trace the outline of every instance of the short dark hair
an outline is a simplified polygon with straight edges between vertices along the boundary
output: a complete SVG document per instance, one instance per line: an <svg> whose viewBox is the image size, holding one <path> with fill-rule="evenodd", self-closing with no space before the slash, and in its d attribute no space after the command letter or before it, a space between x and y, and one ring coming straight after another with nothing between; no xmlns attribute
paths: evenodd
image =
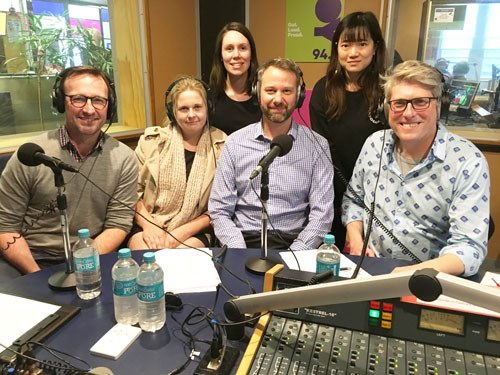
<svg viewBox="0 0 500 375"><path fill-rule="evenodd" d="M107 118L112 119L116 113L116 94L113 80L104 72L100 69L89 65L83 65L79 66L75 66L66 68L57 75L53 86L52 95L52 103L54 108L60 113L65 113L65 84L67 79L75 76L84 75L89 75L100 78L105 82L108 91L107 95L108 103Z"/></svg>
<svg viewBox="0 0 500 375"><path fill-rule="evenodd" d="M464 61L460 61L453 66L453 75L464 75L468 73L470 69L468 62Z"/></svg>
<svg viewBox="0 0 500 375"><path fill-rule="evenodd" d="M278 57L269 60L265 62L258 68L257 72L256 81L258 86L260 86L262 76L267 69L271 67L275 67L283 70L292 72L296 75L297 81L297 88L301 82L301 77L302 73L298 65L292 60L287 58Z"/></svg>
<svg viewBox="0 0 500 375"><path fill-rule="evenodd" d="M106 84L108 86L110 85L111 79L108 75L98 68L88 65L83 65L77 66L67 68L60 73L59 74L61 77L60 87L63 94L65 93L65 83L67 79L74 76L85 75L90 75L102 78ZM108 87L108 100L111 93Z"/></svg>

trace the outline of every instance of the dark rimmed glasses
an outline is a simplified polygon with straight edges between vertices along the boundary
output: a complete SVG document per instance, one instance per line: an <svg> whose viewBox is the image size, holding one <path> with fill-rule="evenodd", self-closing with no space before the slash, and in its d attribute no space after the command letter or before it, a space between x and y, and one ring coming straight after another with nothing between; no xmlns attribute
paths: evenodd
<svg viewBox="0 0 500 375"><path fill-rule="evenodd" d="M406 110L408 104L411 103L412 108L416 111L422 111L429 108L431 100L436 100L436 97L422 97L418 98L408 99L397 99L388 101L389 106L392 111L398 113L402 112Z"/></svg>
<svg viewBox="0 0 500 375"><path fill-rule="evenodd" d="M95 109L100 110L104 109L107 105L108 103L108 99L98 96L93 97L89 97L82 95L64 95L69 98L72 105L77 108L82 108L87 104L88 100L90 100L92 105Z"/></svg>

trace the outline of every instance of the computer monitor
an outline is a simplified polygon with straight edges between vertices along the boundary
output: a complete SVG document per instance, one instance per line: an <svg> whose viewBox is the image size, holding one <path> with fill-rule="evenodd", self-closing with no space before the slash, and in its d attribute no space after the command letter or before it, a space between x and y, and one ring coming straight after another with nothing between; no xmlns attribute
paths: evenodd
<svg viewBox="0 0 500 375"><path fill-rule="evenodd" d="M470 113L471 107L473 103L474 99L479 88L480 82L476 81L463 80L459 80L453 79L450 84L450 98L451 104L457 106L457 113Z"/></svg>

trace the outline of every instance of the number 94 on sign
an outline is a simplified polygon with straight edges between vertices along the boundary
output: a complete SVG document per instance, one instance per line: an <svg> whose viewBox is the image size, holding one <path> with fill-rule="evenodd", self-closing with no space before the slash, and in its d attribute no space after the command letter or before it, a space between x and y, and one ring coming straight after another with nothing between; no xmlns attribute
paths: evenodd
<svg viewBox="0 0 500 375"><path fill-rule="evenodd" d="M326 50L325 49L319 50L321 49L314 49L312 52L313 55L315 60L320 59L328 60L329 58L329 57Z"/></svg>

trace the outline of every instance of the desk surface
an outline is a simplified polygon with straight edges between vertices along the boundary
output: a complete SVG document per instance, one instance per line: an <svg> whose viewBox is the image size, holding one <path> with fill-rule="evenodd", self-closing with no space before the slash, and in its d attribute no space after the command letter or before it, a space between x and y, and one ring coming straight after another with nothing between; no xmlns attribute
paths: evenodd
<svg viewBox="0 0 500 375"><path fill-rule="evenodd" d="M101 257L102 281L102 295L93 301L83 301L78 298L75 291L55 291L49 288L47 280L52 273L64 269L64 265L60 265L18 278L9 283L0 286L0 291L51 303L77 306L81 308L80 313L70 320L44 340L45 344L53 348L76 355L89 363L92 368L103 366L109 368L116 374L124 375L131 374L165 374L184 363L190 350L186 339L179 331L179 325L172 320L171 312L167 312L167 322L163 329L155 333L143 333L121 357L115 361L90 354L89 349L115 324L111 280L111 269L116 259L116 254L108 254ZM247 272L244 266L246 258L260 255L260 249L229 249L223 264L238 275L248 280L258 293L262 291L263 277ZM222 305L230 298L221 291L217 302L214 292L181 295L183 302L199 306L211 307L216 303L216 311L223 320ZM372 274L389 273L395 266L405 263L390 260L366 258L363 267ZM248 294L248 286L240 282L226 271L220 271L221 280L231 293L238 295ZM235 347L243 352L253 331L249 328L245 338L239 342L230 341L230 346ZM196 333L197 337L210 340L213 332L208 327ZM175 315L181 322L190 311L190 307L185 307ZM183 373L193 373L199 361L195 359ZM196 348L203 355L209 347L201 342ZM45 352L37 352L37 358L52 360ZM133 252L133 256L137 261L141 260L142 252ZM351 257L354 261L358 257ZM82 365L72 361L75 365Z"/></svg>

